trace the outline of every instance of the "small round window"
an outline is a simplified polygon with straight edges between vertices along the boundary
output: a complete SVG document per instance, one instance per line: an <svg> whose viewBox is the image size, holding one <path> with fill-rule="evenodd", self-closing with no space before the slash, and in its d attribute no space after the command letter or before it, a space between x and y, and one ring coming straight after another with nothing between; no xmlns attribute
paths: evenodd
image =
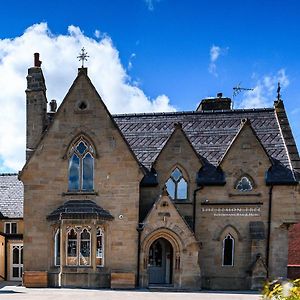
<svg viewBox="0 0 300 300"><path fill-rule="evenodd" d="M87 103L85 101L81 101L80 103L79 101L78 107L80 110L84 110L87 109Z"/></svg>

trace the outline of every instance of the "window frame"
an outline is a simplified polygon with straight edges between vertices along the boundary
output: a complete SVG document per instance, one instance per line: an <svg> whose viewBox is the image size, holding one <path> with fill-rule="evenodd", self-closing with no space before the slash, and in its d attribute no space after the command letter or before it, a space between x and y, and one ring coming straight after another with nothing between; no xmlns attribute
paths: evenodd
<svg viewBox="0 0 300 300"><path fill-rule="evenodd" d="M91 235L93 231L86 226L79 226L81 227L75 226L71 226L66 232L66 246L66 266L69 267L91 267L92 265L92 239ZM81 238L81 233L86 229L89 234L89 264L85 265L80 264L81 247L81 243L82 239ZM69 259L68 250L69 244L69 240L68 236L72 229L74 230L76 234L76 264L70 264L68 263ZM74 241L75 239L71 239L71 241ZM74 256L69 256L72 257Z"/></svg>
<svg viewBox="0 0 300 300"><path fill-rule="evenodd" d="M174 167L170 173L169 176L165 182L166 190L167 190L170 197L174 202L179 203L188 202L189 200L189 181L183 170L183 168L177 165L177 166ZM179 198L177 197L178 193L178 185L182 178L185 181L186 185L186 198ZM167 183L170 179L174 184L174 199L169 192L168 188ZM180 172L181 175L180 176L178 180L175 180L175 179L172 175L176 169Z"/></svg>
<svg viewBox="0 0 300 300"><path fill-rule="evenodd" d="M82 136L78 137L76 141L71 144L69 148L68 155L68 192L93 192L94 190L94 186L95 164L95 148L92 143ZM89 154L91 156L92 160L92 188L90 189L85 189L83 188L84 184L84 161L85 157ZM70 178L71 162L73 158L74 154L78 158L79 162L78 167L78 188L71 188L70 185ZM81 142L86 146L86 150L81 154L77 148Z"/></svg>
<svg viewBox="0 0 300 300"><path fill-rule="evenodd" d="M18 227L17 222L13 221L9 222L5 222L4 225L4 233L9 234L17 234L18 232ZM15 224L15 232L12 232L12 225ZM9 232L7 232L7 225L9 225Z"/></svg>
<svg viewBox="0 0 300 300"><path fill-rule="evenodd" d="M252 179L248 176L246 175L244 175L240 177L237 181L234 187L236 191L237 190L239 192L245 193L246 192L252 192L254 188L254 183ZM247 181L251 188L249 189L242 189L238 188L239 185L243 183L241 182L245 179Z"/></svg>
<svg viewBox="0 0 300 300"><path fill-rule="evenodd" d="M61 240L61 231L59 227L55 232L54 237L54 266L58 267L59 266L61 265L61 255L60 251L61 245L60 246ZM59 248L57 247L58 241L59 239ZM58 259L59 257L59 263L57 263ZM59 255L58 257L58 253L59 251Z"/></svg>
<svg viewBox="0 0 300 300"><path fill-rule="evenodd" d="M96 230L96 242L97 244L98 243L97 238L98 240L98 236L100 236L102 241L102 257L98 256L98 246L96 243L96 263L96 267L104 267L105 257L105 238L104 229L101 227L97 227ZM99 264L97 263L97 259L101 259L101 264ZM100 231L100 235L98 235L98 230Z"/></svg>
<svg viewBox="0 0 300 300"><path fill-rule="evenodd" d="M222 242L222 267L234 267L234 263L235 245L235 240L233 236L229 233L227 233L224 238ZM231 264L224 264L225 254L225 241L227 238L228 236L232 241L231 259Z"/></svg>

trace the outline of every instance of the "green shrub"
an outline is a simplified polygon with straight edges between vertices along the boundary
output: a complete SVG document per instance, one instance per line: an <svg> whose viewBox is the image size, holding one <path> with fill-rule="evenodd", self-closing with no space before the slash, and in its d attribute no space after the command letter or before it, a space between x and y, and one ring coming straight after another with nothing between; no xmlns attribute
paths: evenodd
<svg viewBox="0 0 300 300"><path fill-rule="evenodd" d="M266 283L263 289L263 294L262 299L267 300L300 300L300 279L297 279L293 281L274 280L276 281Z"/></svg>

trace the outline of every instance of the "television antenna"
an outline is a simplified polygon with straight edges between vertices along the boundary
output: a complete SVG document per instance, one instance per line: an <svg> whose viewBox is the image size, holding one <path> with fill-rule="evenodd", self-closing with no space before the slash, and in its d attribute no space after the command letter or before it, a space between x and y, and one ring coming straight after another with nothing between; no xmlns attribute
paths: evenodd
<svg viewBox="0 0 300 300"><path fill-rule="evenodd" d="M255 89L253 88L249 88L241 87L241 81L237 86L233 87L233 105L234 103L234 98L242 92L248 91L252 91Z"/></svg>

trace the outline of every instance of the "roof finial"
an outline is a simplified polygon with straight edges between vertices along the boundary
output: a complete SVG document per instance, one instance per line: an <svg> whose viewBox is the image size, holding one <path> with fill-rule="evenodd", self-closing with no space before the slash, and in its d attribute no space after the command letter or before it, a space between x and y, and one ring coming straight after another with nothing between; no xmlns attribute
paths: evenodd
<svg viewBox="0 0 300 300"><path fill-rule="evenodd" d="M84 46L81 50L81 52L77 58L80 59L78 60L82 62L82 68L84 68L84 61L87 61L87 59L89 56L87 55L87 51L86 53Z"/></svg>
<svg viewBox="0 0 300 300"><path fill-rule="evenodd" d="M277 100L280 101L281 99L281 94L280 93L281 89L280 82L278 82L277 95Z"/></svg>

